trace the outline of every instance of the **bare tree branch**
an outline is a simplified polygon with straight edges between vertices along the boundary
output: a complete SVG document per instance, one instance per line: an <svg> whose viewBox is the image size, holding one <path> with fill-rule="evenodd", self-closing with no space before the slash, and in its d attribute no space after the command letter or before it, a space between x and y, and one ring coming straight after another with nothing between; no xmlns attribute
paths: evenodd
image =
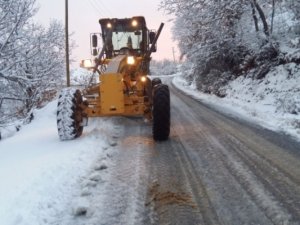
<svg viewBox="0 0 300 225"><path fill-rule="evenodd" d="M271 35L273 32L274 19L275 13L275 0L272 0L272 8L271 23Z"/></svg>
<svg viewBox="0 0 300 225"><path fill-rule="evenodd" d="M253 19L255 27L256 32L260 31L259 30L258 24L258 20L256 14L255 7L253 3L254 2L251 2L252 14Z"/></svg>
<svg viewBox="0 0 300 225"><path fill-rule="evenodd" d="M264 32L267 37L269 37L269 27L267 22L266 19L265 15L263 11L259 5L256 0L253 0L253 4L254 4L258 12L260 17L263 24Z"/></svg>

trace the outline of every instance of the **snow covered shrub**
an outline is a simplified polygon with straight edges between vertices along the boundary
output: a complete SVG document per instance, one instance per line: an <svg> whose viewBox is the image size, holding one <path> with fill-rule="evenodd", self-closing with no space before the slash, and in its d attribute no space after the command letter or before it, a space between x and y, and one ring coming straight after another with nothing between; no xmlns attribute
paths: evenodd
<svg viewBox="0 0 300 225"><path fill-rule="evenodd" d="M258 65L265 63L263 62L267 62L271 61L277 57L279 53L278 47L277 43L271 43L269 42L267 43L261 47L261 48L258 52L256 57L256 61Z"/></svg>
<svg viewBox="0 0 300 225"><path fill-rule="evenodd" d="M298 37L295 38L290 40L290 45L295 48L300 48L300 38ZM299 30L299 34L300 36L300 32Z"/></svg>
<svg viewBox="0 0 300 225"><path fill-rule="evenodd" d="M280 87L280 95L278 95L276 105L277 103L277 110L281 112L286 113L298 115L300 115L300 90L299 86L300 80L300 65L299 65L295 63L289 63L287 64L278 66L271 72L279 74L277 76L281 76L282 78L280 81L279 78L276 84Z"/></svg>
<svg viewBox="0 0 300 225"><path fill-rule="evenodd" d="M300 64L300 49L298 49L300 48L296 49L287 53L285 56L285 62L288 63L293 62L299 64Z"/></svg>
<svg viewBox="0 0 300 225"><path fill-rule="evenodd" d="M265 78L263 82L259 83L259 87L260 86L263 94L267 96L271 96L271 99L273 99L273 103L270 103L276 107L276 112L289 114L300 115L300 90L299 86L300 80L300 65L293 63L287 63L289 64L280 65L272 68Z"/></svg>
<svg viewBox="0 0 300 225"><path fill-rule="evenodd" d="M294 119L291 121L291 125L295 128L300 130L300 119Z"/></svg>
<svg viewBox="0 0 300 225"><path fill-rule="evenodd" d="M91 71L89 71L85 69L81 68L77 68L77 69L71 71L71 82L73 85L86 86L90 84L91 83L95 83L99 81L99 76L98 76Z"/></svg>
<svg viewBox="0 0 300 225"><path fill-rule="evenodd" d="M211 69L208 74L202 74L201 76L197 76L195 80L197 89L202 91L205 93L214 94L220 97L225 97L225 93L222 89L222 87L226 85L232 78L232 74L227 72L222 72L218 70L212 69Z"/></svg>
<svg viewBox="0 0 300 225"><path fill-rule="evenodd" d="M177 66L178 64L170 60L164 59L166 60L158 61L151 61L150 66L150 71L151 75L172 75L176 73L177 73Z"/></svg>
<svg viewBox="0 0 300 225"><path fill-rule="evenodd" d="M300 115L300 96L294 95L286 95L286 97L281 99L278 99L277 102L277 110L283 112L283 113L287 113L291 114Z"/></svg>
<svg viewBox="0 0 300 225"><path fill-rule="evenodd" d="M195 79L195 71L194 64L189 61L184 61L182 64L178 65L178 72L182 73L182 74L184 78L187 82L188 85L192 85L190 84L194 83Z"/></svg>

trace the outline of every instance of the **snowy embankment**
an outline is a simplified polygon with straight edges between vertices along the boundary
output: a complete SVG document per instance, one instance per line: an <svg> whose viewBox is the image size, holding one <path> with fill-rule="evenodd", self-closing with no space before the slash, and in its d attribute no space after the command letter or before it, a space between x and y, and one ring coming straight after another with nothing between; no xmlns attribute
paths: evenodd
<svg viewBox="0 0 300 225"><path fill-rule="evenodd" d="M80 202L82 192L87 190L95 175L100 176L103 181L108 174L107 166L111 163L110 155L113 150L113 140L109 138L114 136L115 128L111 120L101 118L91 122L80 139L62 142L58 139L56 124L56 111L57 101L53 101L42 109L36 111L35 118L32 123L25 126L12 137L0 141L0 225L34 224L38 225L47 224L66 224L67 215L73 216L86 205Z"/></svg>
<svg viewBox="0 0 300 225"><path fill-rule="evenodd" d="M242 76L230 82L224 89L226 93L226 97L222 98L213 95L207 94L197 91L194 84L189 85L180 74L173 80L173 84L179 89L224 113L228 114L232 116L239 117L258 124L278 132L283 132L292 136L300 141L300 66L294 63L290 63L285 65L281 65L274 68L268 73L264 79L256 80L251 78L251 73L246 77Z"/></svg>

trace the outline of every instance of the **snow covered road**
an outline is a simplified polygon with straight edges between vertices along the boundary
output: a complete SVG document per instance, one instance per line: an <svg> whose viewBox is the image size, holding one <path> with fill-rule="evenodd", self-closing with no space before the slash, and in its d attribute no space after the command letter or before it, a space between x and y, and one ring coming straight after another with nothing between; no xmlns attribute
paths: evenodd
<svg viewBox="0 0 300 225"><path fill-rule="evenodd" d="M61 142L58 138L56 128L56 101L50 104L35 115L36 119L14 136L0 142L0 225L42 225L55 224L59 225L156 224L267 224L300 224L300 144L286 136L272 132L238 119L225 116L172 88L171 101L172 114L170 139L165 142L153 142L151 135L151 125L138 118L97 118L89 121L89 126L84 128L83 136L76 140Z"/></svg>
<svg viewBox="0 0 300 225"><path fill-rule="evenodd" d="M170 140L174 147L172 151L178 161L177 165L182 165L183 174L190 186L191 194L200 211L199 224L300 224L300 151L300 144L287 136L270 131L248 122L225 116L196 101L189 98L177 91L173 90L172 101L173 105L172 118L172 136ZM187 220L183 217L183 221Z"/></svg>

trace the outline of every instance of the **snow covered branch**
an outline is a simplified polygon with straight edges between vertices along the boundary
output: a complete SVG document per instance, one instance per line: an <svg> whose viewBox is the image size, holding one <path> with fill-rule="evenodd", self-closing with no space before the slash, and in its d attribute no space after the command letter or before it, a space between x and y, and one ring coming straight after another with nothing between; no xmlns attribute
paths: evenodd
<svg viewBox="0 0 300 225"><path fill-rule="evenodd" d="M1 17L0 26L0 96L6 96L1 98L0 117L11 114L27 116L31 112L33 108L42 106L44 101L49 101L50 96L54 97L57 89L61 84L65 74L64 66L65 62L64 39L64 25L57 21L52 21L48 29L33 23L31 19L37 10L35 6L35 0L0 0L0 13Z"/></svg>
<svg viewBox="0 0 300 225"><path fill-rule="evenodd" d="M177 0L162 0L160 5L167 13L175 16L173 31L173 37L178 41L179 49L186 60L184 68L184 74L191 80L195 81L199 90L210 92L211 81L218 80L218 86L226 84L226 80L233 79L239 76L246 74L250 71L256 69L256 73L255 78L264 77L273 66L290 62L289 49L300 48L300 2L292 0L276 1L276 8L281 9L275 12L275 0L224 0L220 1L208 0L193 0L189 1ZM292 62L299 62L300 58L294 54Z"/></svg>

